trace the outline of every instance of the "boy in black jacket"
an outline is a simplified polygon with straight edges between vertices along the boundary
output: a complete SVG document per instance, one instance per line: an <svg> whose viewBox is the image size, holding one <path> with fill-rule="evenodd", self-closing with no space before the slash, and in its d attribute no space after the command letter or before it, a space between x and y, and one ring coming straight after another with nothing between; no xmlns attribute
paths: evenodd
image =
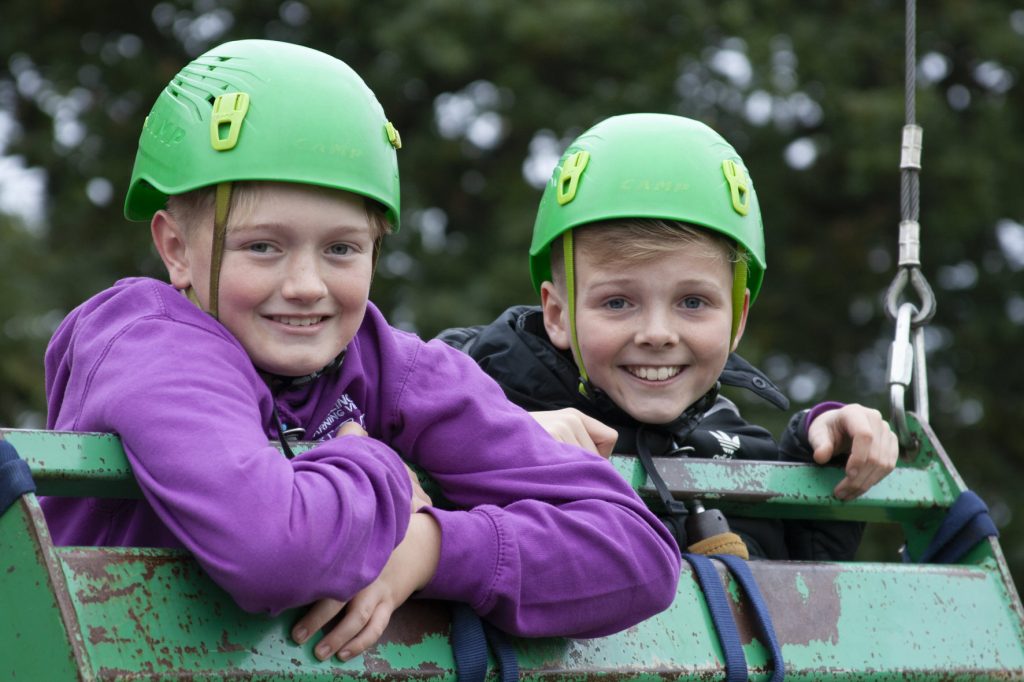
<svg viewBox="0 0 1024 682"><path fill-rule="evenodd" d="M877 411L828 401L793 416L779 444L765 428L745 422L735 404L719 394L721 383L746 388L783 410L789 402L764 374L732 352L742 336L749 306L759 293L765 267L764 238L757 196L742 161L729 144L706 125L676 115L634 114L609 118L582 134L564 153L542 197L530 251L532 276L543 305L513 307L488 326L446 330L439 338L471 355L503 388L512 401L529 410L557 436L600 451L639 455L643 463L660 456L829 462L834 456L847 455L845 478L834 489L841 500L862 494L894 468L898 441ZM731 518L730 524L753 557L852 560L862 533L862 524ZM688 547L680 505L667 499L664 517L683 548Z"/></svg>

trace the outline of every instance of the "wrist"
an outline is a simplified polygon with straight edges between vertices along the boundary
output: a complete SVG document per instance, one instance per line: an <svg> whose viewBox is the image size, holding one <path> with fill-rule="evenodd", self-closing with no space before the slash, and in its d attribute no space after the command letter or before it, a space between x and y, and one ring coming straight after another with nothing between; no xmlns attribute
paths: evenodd
<svg viewBox="0 0 1024 682"><path fill-rule="evenodd" d="M419 590L428 585L436 573L440 558L441 530L437 521L429 513L414 513L411 517L407 537L415 543L417 562L420 568L418 572L415 589Z"/></svg>

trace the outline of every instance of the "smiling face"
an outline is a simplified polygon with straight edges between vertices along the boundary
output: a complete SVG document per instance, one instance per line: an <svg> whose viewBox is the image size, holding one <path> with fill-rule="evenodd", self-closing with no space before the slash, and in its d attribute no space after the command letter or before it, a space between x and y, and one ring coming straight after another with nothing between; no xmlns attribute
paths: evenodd
<svg viewBox="0 0 1024 682"><path fill-rule="evenodd" d="M610 256L607 234L601 236L604 243L596 255L587 229L576 230L575 266L576 322L580 358L593 384L604 391L623 410L642 423L661 424L672 421L713 387L742 332L745 312L735 339L731 342L733 264L724 245L707 237L697 237L694 242L625 261ZM541 288L545 325L553 344L564 350L572 347L564 283L545 282ZM601 231L617 228L601 227Z"/></svg>
<svg viewBox="0 0 1024 682"><path fill-rule="evenodd" d="M241 343L257 368L281 376L302 376L321 369L332 361L356 334L365 313L372 272L375 231L362 197L345 192L283 183L262 183L243 201L235 202L229 217L219 283L219 320ZM203 308L208 310L212 217L187 231L168 211L160 211L153 219L152 228L155 242L168 269L172 284L181 291L191 287Z"/></svg>

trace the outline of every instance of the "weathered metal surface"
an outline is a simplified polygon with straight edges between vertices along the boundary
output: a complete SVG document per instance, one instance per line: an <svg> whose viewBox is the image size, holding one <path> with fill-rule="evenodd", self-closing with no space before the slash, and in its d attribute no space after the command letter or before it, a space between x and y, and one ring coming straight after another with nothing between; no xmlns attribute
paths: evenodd
<svg viewBox="0 0 1024 682"><path fill-rule="evenodd" d="M454 680L454 664L448 641L448 608L440 602L412 602L397 610L383 639L364 655L346 663L317 661L311 654L315 641L298 648L287 635L297 612L271 618L243 613L186 554L163 549L53 548L33 496L27 496L0 519L0 675L12 679L350 679ZM929 680L1024 679L1024 616L997 541L982 542L957 566L856 563L754 562L750 564L766 599L787 664L788 680ZM912 548L923 546L963 484L931 432L912 421L927 446L901 464L892 481L856 503L839 503L830 496L840 472L812 466L757 464L741 469L719 462L672 460L663 470L679 497L694 495L756 514L818 518L893 519L901 521ZM618 635L590 640L515 639L523 679L550 680L722 679L722 656L703 598L686 568L675 601L667 611ZM90 495L97 486L109 495L132 487L130 471L117 440L105 435L2 431L30 464L42 494ZM754 679L768 679L768 656L748 621L749 606L731 580L727 584ZM616 458L615 465L642 492L647 479L631 458Z"/></svg>
<svg viewBox="0 0 1024 682"><path fill-rule="evenodd" d="M676 499L701 499L723 509L751 516L851 520L881 522L924 523L938 511L949 507L965 487L932 432L911 416L910 424L921 443L920 449L912 455L902 454L894 471L856 500L838 501L831 492L844 475L842 468L792 463L676 458L655 458L655 464ZM614 462L622 475L648 500L657 499L656 491L635 458L623 457Z"/></svg>
<svg viewBox="0 0 1024 682"><path fill-rule="evenodd" d="M910 427L916 440L921 444L919 450L914 457L914 461L932 465L937 471L936 475L945 478L953 489L960 491L968 489L952 461L928 423L918 421L916 416L911 412ZM1009 594L1009 603L1016 615L1017 621L1024 624L1024 606L1015 587L1015 583L1005 559L1004 553L997 539L991 537L963 559L962 563L977 563L982 560L993 559L1001 581ZM915 556L919 556L935 532L938 520L933 519L915 526L903 525L908 545ZM1020 644L1024 648L1024 636Z"/></svg>
<svg viewBox="0 0 1024 682"><path fill-rule="evenodd" d="M810 679L865 675L876 679L941 678L980 674L982 679L1019 679L1024 672L1024 632L997 573L982 567L948 566L909 566L886 564L811 565L807 564L752 564L761 587L771 601L775 623L788 662L798 663L800 674Z"/></svg>
<svg viewBox="0 0 1024 682"><path fill-rule="evenodd" d="M841 469L800 464L679 458L661 458L654 460L671 490L681 499L699 497L720 507L753 516L850 519L869 521L920 521L922 513L949 506L958 492L941 472L941 466L935 458L919 459L916 465L902 459L895 471L860 498L849 502L838 502L831 492L842 476ZM76 495L138 497L139 493L118 440L107 434L82 434L8 429L0 433L17 448L32 470L41 495ZM654 499L656 494L635 457L615 456L612 464L647 498Z"/></svg>
<svg viewBox="0 0 1024 682"><path fill-rule="evenodd" d="M0 437L12 443L22 457L29 465L40 495L136 498L141 496L118 438L114 435L93 433L75 433L33 430L0 429Z"/></svg>
<svg viewBox="0 0 1024 682"><path fill-rule="evenodd" d="M447 606L426 602L414 603L404 608L372 651L350 663L321 663L312 656L312 642L302 647L294 644L287 633L299 615L291 611L274 618L249 614L238 608L185 553L171 550L71 548L60 551L64 573L84 632L89 663L104 678L129 678L133 676L221 676L249 679L295 679L333 677L439 678L453 666L448 638L449 616Z"/></svg>
<svg viewBox="0 0 1024 682"><path fill-rule="evenodd" d="M339 679L454 679L454 665L448 642L448 607L438 602L413 602L398 611L383 640L364 655L346 663L319 663L311 656L312 643L299 648L287 637L295 612L272 619L244 613L183 553L153 550L61 549L61 563L82 629L90 664L102 677L161 676L229 676L258 679L303 679L332 674ZM788 679L1019 679L1024 673L1024 635L996 573L983 567L757 562L750 565L765 595L787 663ZM644 679L647 675L670 679L720 679L723 660L701 596L687 570L671 609L621 634L592 640L515 640L524 679ZM749 607L731 580L728 584L750 667L768 673L767 655L748 619Z"/></svg>
<svg viewBox="0 0 1024 682"><path fill-rule="evenodd" d="M917 520L925 512L950 505L958 492L950 490L930 471L902 465L858 499L841 503L831 492L844 475L842 469L794 463L668 458L655 459L656 467L675 496L681 499L699 498L727 510L741 510L750 515L774 517L807 517L891 522ZM655 493L654 487L645 483L640 489L647 495Z"/></svg>

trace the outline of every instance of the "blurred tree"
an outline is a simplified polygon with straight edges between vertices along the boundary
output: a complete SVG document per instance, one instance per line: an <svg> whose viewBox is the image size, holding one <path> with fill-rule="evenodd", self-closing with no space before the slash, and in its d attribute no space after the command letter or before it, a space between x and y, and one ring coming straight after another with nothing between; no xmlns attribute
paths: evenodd
<svg viewBox="0 0 1024 682"><path fill-rule="evenodd" d="M138 3L4 0L0 33L0 187L0 297L0 424L38 426L44 413L40 361L47 337L66 311L124 274L163 276L144 225L125 222L119 213L142 120L159 90L187 60L224 39L263 37L299 42L336 54L365 77L402 133L403 226L388 242L372 295L393 322L429 337L444 327L488 321L510 303L532 301L525 256L540 188L568 140L605 116L632 111L675 112L704 120L734 142L753 174L765 216L770 268L741 350L778 380L799 408L827 396L886 408L885 365L891 330L881 299L894 273L899 215L899 145L903 114L903 4L893 0L831 1L563 0L542 5L503 0L356 3L352 0L170 0ZM1017 189L1024 91L1024 11L1006 0L977 3L938 0L920 5L918 21L918 119L925 129L922 183L923 268L939 297L938 313L928 329L932 424L969 484L987 499L1003 533L1003 544L1018 582L1024 574L1024 503L1011 491L1024 480L1024 447L1016 433L1024 371L1015 359L1024 327L1024 193ZM895 540L883 534L865 547L865 556L892 557ZM785 416L745 403L750 415L779 430Z"/></svg>

